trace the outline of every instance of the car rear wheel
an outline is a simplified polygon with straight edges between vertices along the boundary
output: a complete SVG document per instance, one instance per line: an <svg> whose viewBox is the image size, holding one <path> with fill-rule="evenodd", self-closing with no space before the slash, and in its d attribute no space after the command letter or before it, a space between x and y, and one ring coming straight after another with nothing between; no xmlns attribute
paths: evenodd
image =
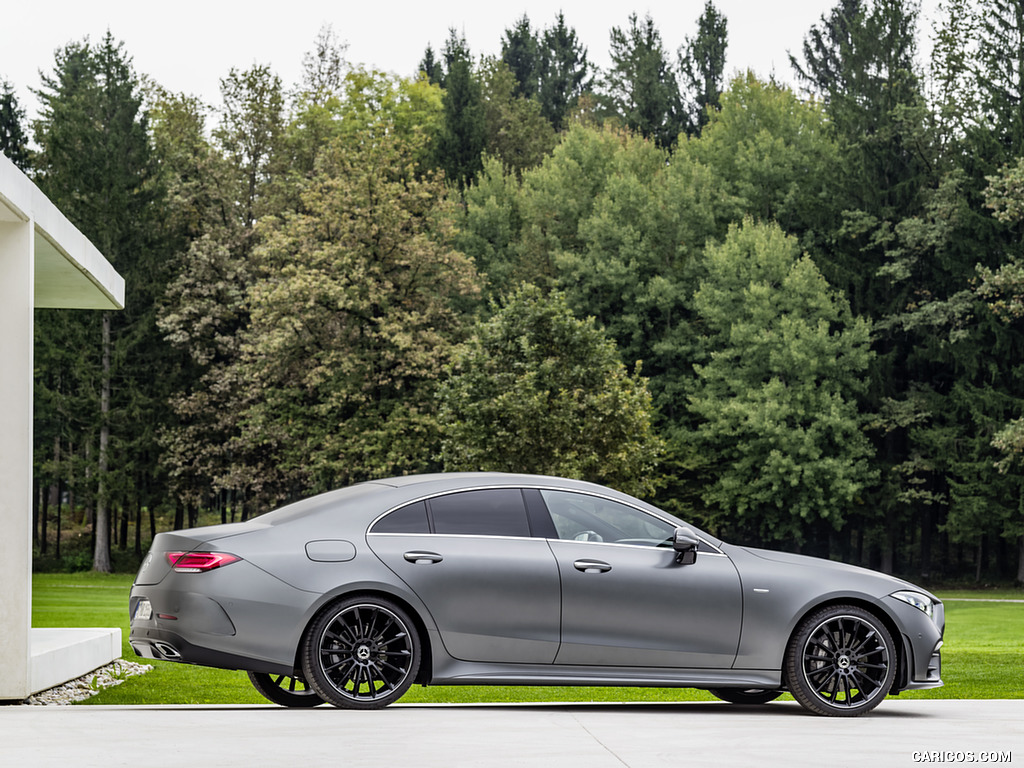
<svg viewBox="0 0 1024 768"><path fill-rule="evenodd" d="M878 618L863 608L850 605L824 607L800 623L787 651L786 671L791 691L799 703L812 712L828 716L850 717L864 714L874 708L885 698L892 686L897 663L894 645L890 633Z"/></svg>
<svg viewBox="0 0 1024 768"><path fill-rule="evenodd" d="M781 696L783 691L763 689L716 688L707 690L714 696L725 701L736 704L764 704L772 701Z"/></svg>
<svg viewBox="0 0 1024 768"><path fill-rule="evenodd" d="M373 709L385 707L402 696L415 679L421 659L420 642L413 623L405 612L391 601L374 597L352 597L332 604L315 619L305 635L302 650L302 666L307 679L322 698L338 708Z"/></svg>
<svg viewBox="0 0 1024 768"><path fill-rule="evenodd" d="M248 675L251 682L258 692L271 702L286 707L314 707L324 703L324 699L301 677L253 672L249 671Z"/></svg>

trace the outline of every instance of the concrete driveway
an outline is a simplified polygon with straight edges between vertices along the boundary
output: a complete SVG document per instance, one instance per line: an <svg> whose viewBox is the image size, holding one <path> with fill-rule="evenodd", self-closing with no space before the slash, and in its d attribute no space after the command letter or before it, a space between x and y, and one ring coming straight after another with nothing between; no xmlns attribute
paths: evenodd
<svg viewBox="0 0 1024 768"><path fill-rule="evenodd" d="M796 703L777 702L757 708L720 703L551 705L397 705L381 711L291 710L268 706L234 707L161 706L157 707L49 706L0 707L0 764L7 766L168 766L332 766L461 767L550 766L560 768L645 768L695 766L812 766L820 768L907 766L940 763L1024 764L1024 701L912 700L891 699L866 717L844 720L806 716Z"/></svg>

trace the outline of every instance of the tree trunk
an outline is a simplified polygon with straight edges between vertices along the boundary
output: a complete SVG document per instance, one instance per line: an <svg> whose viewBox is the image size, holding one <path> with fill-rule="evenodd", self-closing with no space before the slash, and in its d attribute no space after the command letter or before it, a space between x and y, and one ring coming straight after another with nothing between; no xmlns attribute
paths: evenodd
<svg viewBox="0 0 1024 768"><path fill-rule="evenodd" d="M1018 559L1017 582L1024 584L1024 535L1018 536Z"/></svg>
<svg viewBox="0 0 1024 768"><path fill-rule="evenodd" d="M61 555L62 516L63 481L58 475L57 484L56 523L55 558L60 561Z"/></svg>
<svg viewBox="0 0 1024 768"><path fill-rule="evenodd" d="M37 476L33 481L33 502L32 539L32 543L36 546L39 542L38 529L39 523L42 491L40 482Z"/></svg>
<svg viewBox="0 0 1024 768"><path fill-rule="evenodd" d="M141 539L142 517L142 503L140 498L137 502L136 507L134 541L134 551L137 556L141 557Z"/></svg>
<svg viewBox="0 0 1024 768"><path fill-rule="evenodd" d="M106 573L111 572L110 547L110 526L107 499L106 479L108 464L110 388L110 314L105 312L102 319L102 370L101 393L101 421L98 464L98 487L94 527L96 535L94 554L93 570Z"/></svg>
<svg viewBox="0 0 1024 768"><path fill-rule="evenodd" d="M886 524L885 535L881 543L880 552L881 561L879 570L884 573L889 574L893 574L894 564L894 551L896 544L892 524Z"/></svg>
<svg viewBox="0 0 1024 768"><path fill-rule="evenodd" d="M931 505L926 505L922 512L921 526L920 571L922 579L926 585L931 578L932 550L934 527L932 509Z"/></svg>
<svg viewBox="0 0 1024 768"><path fill-rule="evenodd" d="M95 531L95 500L92 491L92 487L91 483L92 479L91 456L91 435L85 446L85 487L88 489L84 520L86 524L91 526L93 531Z"/></svg>
<svg viewBox="0 0 1024 768"><path fill-rule="evenodd" d="M51 495L51 490L48 486L43 492L42 499L42 506L39 521L39 538L40 554L45 555L48 550L48 543L47 520Z"/></svg>
<svg viewBox="0 0 1024 768"><path fill-rule="evenodd" d="M120 549L124 552L127 548L127 544L129 523L129 508L127 504L122 507L120 521L120 528L118 544Z"/></svg>

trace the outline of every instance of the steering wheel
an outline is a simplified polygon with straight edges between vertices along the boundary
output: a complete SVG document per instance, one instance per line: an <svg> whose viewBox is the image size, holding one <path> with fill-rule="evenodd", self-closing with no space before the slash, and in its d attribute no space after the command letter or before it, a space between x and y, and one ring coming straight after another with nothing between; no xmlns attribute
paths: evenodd
<svg viewBox="0 0 1024 768"><path fill-rule="evenodd" d="M578 533L574 536L574 541L584 541L603 542L604 540L602 536L595 531L591 530L585 530Z"/></svg>

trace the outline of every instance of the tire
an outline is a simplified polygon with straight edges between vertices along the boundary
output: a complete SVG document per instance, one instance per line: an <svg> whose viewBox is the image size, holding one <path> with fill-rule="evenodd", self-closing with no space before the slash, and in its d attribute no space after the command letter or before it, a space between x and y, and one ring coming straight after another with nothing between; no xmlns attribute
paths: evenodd
<svg viewBox="0 0 1024 768"><path fill-rule="evenodd" d="M707 690L714 696L727 702L738 704L761 705L772 701L782 695L782 691L778 690L759 689L718 688Z"/></svg>
<svg viewBox="0 0 1024 768"><path fill-rule="evenodd" d="M849 605L838 605L824 608L807 617L798 627L787 650L785 668L790 690L797 701L809 711L825 716L844 717L860 716L875 708L888 694L893 684L897 663L895 648L891 635L877 616L860 607Z"/></svg>
<svg viewBox="0 0 1024 768"><path fill-rule="evenodd" d="M249 671L248 675L252 684L260 694L273 703L287 707L314 707L324 703L324 699L301 677L290 677L283 675L275 675Z"/></svg>
<svg viewBox="0 0 1024 768"><path fill-rule="evenodd" d="M354 709L376 709L385 707L400 698L415 680L421 660L421 644L413 623L405 611L391 601L380 598L355 596L341 600L328 606L314 620L303 639L301 657L304 674L319 696L336 707Z"/></svg>

